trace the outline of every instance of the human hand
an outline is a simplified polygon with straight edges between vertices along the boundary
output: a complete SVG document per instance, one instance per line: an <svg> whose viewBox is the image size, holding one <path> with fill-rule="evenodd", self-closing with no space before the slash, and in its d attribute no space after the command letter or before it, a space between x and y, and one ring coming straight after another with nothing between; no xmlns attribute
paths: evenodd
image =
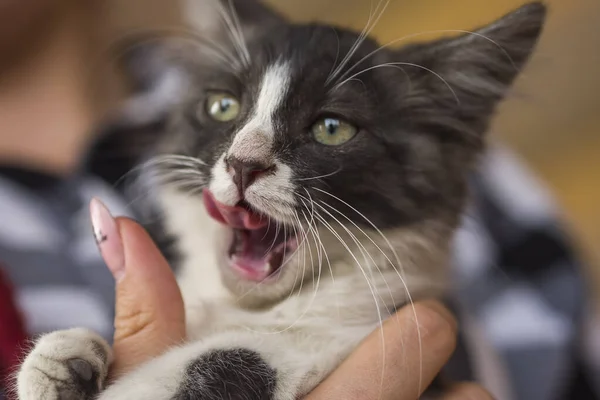
<svg viewBox="0 0 600 400"><path fill-rule="evenodd" d="M161 354L174 345L182 343L185 339L185 315L182 297L174 276L166 261L144 229L138 223L126 218L113 219L103 204L94 199L90 207L96 239L104 259L116 280L116 308L114 341L113 348L115 357L110 373L113 378L125 373L146 361Z"/></svg>
<svg viewBox="0 0 600 400"><path fill-rule="evenodd" d="M115 322L116 329L114 347L115 361L111 369L111 376L118 376L149 359L159 355L185 339L185 316L180 292L170 268L144 229L136 223L125 218L113 219L101 203L95 201L92 205L92 217L104 227L101 231L95 230L103 256L117 282L117 306ZM414 312L411 306L405 307L383 324L382 328L370 335L348 359L311 393L307 396L305 400L320 400L336 398L363 400L369 399L394 400L416 400L448 360L456 345L456 322L449 312L436 301L416 302ZM476 384L462 384L454 387L442 400L487 400L493 398ZM415 311L418 319L419 330L414 317ZM383 336L385 347L381 346Z"/></svg>
<svg viewBox="0 0 600 400"><path fill-rule="evenodd" d="M423 301L414 304L414 309L409 305L402 308L367 338L362 343L337 369L308 396L306 400L344 399L353 400L378 399L383 400L417 400L447 362L456 348L456 322L448 310L437 301ZM492 400L492 396L478 385L470 383L460 383L452 386L439 400ZM415 320L417 315L419 330Z"/></svg>

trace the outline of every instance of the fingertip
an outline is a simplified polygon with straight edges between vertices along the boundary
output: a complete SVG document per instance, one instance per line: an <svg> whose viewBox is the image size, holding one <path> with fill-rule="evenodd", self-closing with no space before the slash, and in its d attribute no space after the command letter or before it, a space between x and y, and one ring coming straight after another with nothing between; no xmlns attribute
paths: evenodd
<svg viewBox="0 0 600 400"><path fill-rule="evenodd" d="M448 325L448 327L451 331L456 332L458 328L457 320L447 307L439 301L435 300L425 300L417 304L417 307L422 308L426 308L433 312L436 316L435 318L439 320L440 318L444 320Z"/></svg>
<svg viewBox="0 0 600 400"><path fill-rule="evenodd" d="M448 349L451 353L456 345L456 339L458 327L457 321L450 311L441 303L435 300L424 300L411 305L407 305L398 311L397 318L390 318L398 320L398 329L406 329L406 319L413 319L417 324L422 340L441 349Z"/></svg>
<svg viewBox="0 0 600 400"><path fill-rule="evenodd" d="M97 198L93 198L90 203L89 207L90 215L95 241L106 264L116 281L120 281L123 277L125 273L125 258L122 239L115 219L110 211L104 203Z"/></svg>
<svg viewBox="0 0 600 400"><path fill-rule="evenodd" d="M430 335L430 341L438 344L440 349L444 349L451 353L454 351L457 341L458 324L455 318L443 304L437 301L425 301L415 305L416 314L418 318L418 322L424 336Z"/></svg>

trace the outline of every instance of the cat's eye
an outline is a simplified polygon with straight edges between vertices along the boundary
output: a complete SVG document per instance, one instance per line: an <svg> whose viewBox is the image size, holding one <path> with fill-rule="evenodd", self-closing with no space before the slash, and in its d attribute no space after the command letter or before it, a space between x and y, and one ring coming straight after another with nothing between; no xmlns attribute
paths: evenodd
<svg viewBox="0 0 600 400"><path fill-rule="evenodd" d="M207 96L205 107L206 107L206 111L210 117L219 122L226 122L234 120L240 114L240 101L228 93L211 93Z"/></svg>
<svg viewBox="0 0 600 400"><path fill-rule="evenodd" d="M312 126L312 133L316 141L325 145L334 146L340 145L347 142L357 134L358 130L356 127L338 118L325 118L320 120Z"/></svg>

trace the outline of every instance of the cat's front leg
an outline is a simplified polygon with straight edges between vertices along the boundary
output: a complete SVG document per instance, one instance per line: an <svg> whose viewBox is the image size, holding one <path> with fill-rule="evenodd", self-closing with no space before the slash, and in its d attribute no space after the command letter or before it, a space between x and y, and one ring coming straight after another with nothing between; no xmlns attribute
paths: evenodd
<svg viewBox="0 0 600 400"><path fill-rule="evenodd" d="M275 400L296 400L314 388L340 361L345 355L340 353L342 348L339 343L335 346L322 346L315 343L311 346L303 346L311 340L308 336L295 333L267 334L244 330L222 333L200 342L193 343L174 349L144 365L111 386L100 395L99 400L165 400L169 399L186 400L238 399ZM344 354L352 346L348 344L348 349L344 349Z"/></svg>
<svg viewBox="0 0 600 400"><path fill-rule="evenodd" d="M89 400L94 399L103 387L107 376L109 366L112 360L112 350L106 341L92 331L80 328L54 332L43 336L37 341L35 346L23 362L17 376L17 391L19 400Z"/></svg>

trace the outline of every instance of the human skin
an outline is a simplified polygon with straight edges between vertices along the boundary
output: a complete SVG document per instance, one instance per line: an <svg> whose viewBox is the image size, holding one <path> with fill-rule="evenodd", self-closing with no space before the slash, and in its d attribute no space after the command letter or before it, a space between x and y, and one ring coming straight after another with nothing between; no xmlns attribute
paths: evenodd
<svg viewBox="0 0 600 400"><path fill-rule="evenodd" d="M116 309L114 345L115 360L110 372L113 378L119 377L139 365L185 340L185 316L182 297L171 269L144 229L134 221L124 218L113 219L108 210L96 199L92 204L92 214L96 224L108 239L99 245L101 252L116 281ZM436 301L426 300L403 308L385 322L380 329L365 339L349 358L305 399L312 400L321 400L337 398L351 400L381 399L386 400L417 400L449 359L455 348L457 327L455 319L445 307ZM486 400L492 398L484 389L474 384L464 383L455 385L444 395L443 400ZM418 318L419 330L415 322L415 312Z"/></svg>
<svg viewBox="0 0 600 400"><path fill-rule="evenodd" d="M110 63L108 54L102 52L99 40L103 19L96 16L95 2L74 0L7 0L0 3L0 163L34 169L60 176L70 174L77 168L93 137L95 124L99 119L102 109L100 105L108 102L108 91L120 84L117 80L112 84L107 72Z"/></svg>

